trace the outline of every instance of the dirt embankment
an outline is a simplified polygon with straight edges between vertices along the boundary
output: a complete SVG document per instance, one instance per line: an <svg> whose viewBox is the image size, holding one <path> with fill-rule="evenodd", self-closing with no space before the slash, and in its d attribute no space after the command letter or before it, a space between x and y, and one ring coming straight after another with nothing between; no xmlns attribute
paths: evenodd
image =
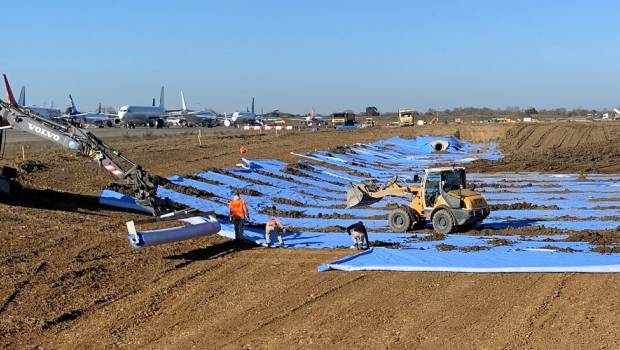
<svg viewBox="0 0 620 350"><path fill-rule="evenodd" d="M468 170L474 172L525 171L588 173L620 173L620 123L614 122L607 123L564 123L542 124L522 124L509 129L500 143L501 148L506 156L502 159L497 161L479 160L468 165Z"/></svg>

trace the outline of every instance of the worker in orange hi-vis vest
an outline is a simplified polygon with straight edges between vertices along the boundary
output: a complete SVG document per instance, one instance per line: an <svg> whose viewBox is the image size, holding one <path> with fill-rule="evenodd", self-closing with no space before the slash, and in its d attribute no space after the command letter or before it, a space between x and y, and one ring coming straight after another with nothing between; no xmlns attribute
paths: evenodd
<svg viewBox="0 0 620 350"><path fill-rule="evenodd" d="M230 219L234 226L235 234L235 240L242 240L244 237L244 227L245 221L250 219L249 214L245 200L240 197L239 193L236 193L233 197L229 204L230 215Z"/></svg>
<svg viewBox="0 0 620 350"><path fill-rule="evenodd" d="M241 145L239 149L240 153L240 154L244 154L247 153L247 148L245 148L242 144L242 147Z"/></svg>
<svg viewBox="0 0 620 350"><path fill-rule="evenodd" d="M265 229L265 238L268 247L272 247L271 236L272 234L276 234L279 242L279 245L282 249L284 246L284 242L282 234L287 231L286 230L282 223L275 218L271 218L266 224Z"/></svg>

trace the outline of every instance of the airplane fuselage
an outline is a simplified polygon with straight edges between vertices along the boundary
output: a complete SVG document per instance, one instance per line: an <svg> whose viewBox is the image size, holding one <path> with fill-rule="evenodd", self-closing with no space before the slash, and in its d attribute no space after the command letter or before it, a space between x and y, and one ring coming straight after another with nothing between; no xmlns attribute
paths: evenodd
<svg viewBox="0 0 620 350"><path fill-rule="evenodd" d="M45 118L50 119L57 118L61 116L61 111L57 109L40 107L25 107L29 110Z"/></svg>
<svg viewBox="0 0 620 350"><path fill-rule="evenodd" d="M226 126L237 125L254 122L257 121L257 117L255 113L247 112L234 112L230 120L227 120L228 123L225 123Z"/></svg>
<svg viewBox="0 0 620 350"><path fill-rule="evenodd" d="M161 107L143 106L124 106L119 109L118 113L118 117L121 123L129 123L143 125L148 124L153 121L159 119L164 119L165 109Z"/></svg>

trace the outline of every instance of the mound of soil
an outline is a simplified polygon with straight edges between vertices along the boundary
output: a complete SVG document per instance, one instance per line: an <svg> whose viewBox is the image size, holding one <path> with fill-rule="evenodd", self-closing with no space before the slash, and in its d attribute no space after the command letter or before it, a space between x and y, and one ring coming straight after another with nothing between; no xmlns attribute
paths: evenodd
<svg viewBox="0 0 620 350"><path fill-rule="evenodd" d="M594 231L580 231L570 234L566 241L577 242L587 242L591 244L601 245L605 245L615 243L620 243L620 227L614 230Z"/></svg>
<svg viewBox="0 0 620 350"><path fill-rule="evenodd" d="M164 187L172 190L179 193L185 194L190 196L206 198L212 198L216 196L213 193L203 190L188 186L183 186L171 183L163 184Z"/></svg>
<svg viewBox="0 0 620 350"><path fill-rule="evenodd" d="M558 205L536 205L531 203L525 202L520 202L518 203L506 204L502 203L490 205L489 206L491 210L512 210L533 209L559 209Z"/></svg>
<svg viewBox="0 0 620 350"><path fill-rule="evenodd" d="M420 241L440 241L445 239L446 237L446 235L435 232L431 232L433 233L429 235L421 238L420 237Z"/></svg>
<svg viewBox="0 0 620 350"><path fill-rule="evenodd" d="M289 165L282 171L285 173L297 176L310 178L310 176L302 172L297 168L293 166Z"/></svg>
<svg viewBox="0 0 620 350"><path fill-rule="evenodd" d="M468 165L469 172L530 171L588 173L620 173L620 129L617 124L610 125L594 124L588 125L564 123L555 123L547 125L518 125L507 131L506 136L501 142L501 148L506 156L502 159L496 161L484 160L476 160Z"/></svg>
<svg viewBox="0 0 620 350"><path fill-rule="evenodd" d="M495 246L509 246L513 244L514 244L514 242L506 239L500 238L496 238L498 239L492 239L488 241L489 244Z"/></svg>
<svg viewBox="0 0 620 350"><path fill-rule="evenodd" d="M458 250L464 252L473 252L486 250L490 249L490 247L484 246L466 246L460 247L453 245L442 243L437 245L436 244L435 248L440 251L451 251Z"/></svg>
<svg viewBox="0 0 620 350"><path fill-rule="evenodd" d="M458 250L458 246L442 243L437 245L436 244L435 248L440 251L449 251Z"/></svg>
<svg viewBox="0 0 620 350"><path fill-rule="evenodd" d="M206 178L191 174L189 174L182 176L185 178L194 180L210 184L219 186L224 185L220 182L215 180L210 179L206 179Z"/></svg>
<svg viewBox="0 0 620 350"><path fill-rule="evenodd" d="M596 246L591 249L591 251L600 253L607 254L620 253L620 246L613 246L603 245L601 246Z"/></svg>
<svg viewBox="0 0 620 350"><path fill-rule="evenodd" d="M275 198L272 198L272 201L276 203L291 205L291 206L304 207L305 205L304 203L297 201L289 199L277 197L273 197Z"/></svg>
<svg viewBox="0 0 620 350"><path fill-rule="evenodd" d="M262 193L256 190L248 188L242 187L237 187L233 188L233 190L234 192L245 195L259 197L257 196L262 196Z"/></svg>
<svg viewBox="0 0 620 350"><path fill-rule="evenodd" d="M574 249L569 247L563 248L558 247L549 245L546 245L539 248L544 249L549 249L556 250L560 252L568 253L581 252L581 250Z"/></svg>
<svg viewBox="0 0 620 350"><path fill-rule="evenodd" d="M370 242L370 247L383 247L387 248L396 249L401 248L401 244L392 242L387 242L379 240L375 240Z"/></svg>

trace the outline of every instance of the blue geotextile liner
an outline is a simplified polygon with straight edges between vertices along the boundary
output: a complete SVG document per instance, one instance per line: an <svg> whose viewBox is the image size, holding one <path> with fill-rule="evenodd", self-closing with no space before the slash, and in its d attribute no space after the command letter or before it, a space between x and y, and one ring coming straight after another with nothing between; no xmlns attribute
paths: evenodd
<svg viewBox="0 0 620 350"><path fill-rule="evenodd" d="M572 272L595 273L615 273L620 272L620 255L606 255L595 253L566 253L549 250L510 250L494 248L490 250L471 253L458 251L440 252L432 250L391 249L378 247L374 247L366 251L326 264L319 265L318 272L332 270L355 271L382 270L387 271L432 271L486 273L537 272Z"/></svg>
<svg viewBox="0 0 620 350"><path fill-rule="evenodd" d="M211 171L195 174L206 181L217 181L220 185L179 177L168 178L175 184L193 187L213 193L215 198L199 199L167 190L162 192L174 200L193 206L202 206L225 216L228 210L226 205L236 188L245 188L260 192L261 196L243 195L249 205L253 223L262 224L270 216L260 214L261 209L274 206L280 210L301 212L303 216L317 216L313 218L279 218L289 225L306 228L316 227L343 226L361 219L368 223L370 229L387 229L386 220L366 220L369 216L384 217L390 212L385 208L388 203L406 203L407 199L388 197L366 208L343 209L346 198L344 190L346 183L367 179L356 175L362 172L370 173L385 180L396 174L405 174L409 179L412 173L421 173L428 162L451 160L470 160L474 158L495 159L502 155L492 146L476 145L450 137L419 137L409 140L396 137L366 145L351 145L347 154L320 151L308 153L300 156L315 159L327 160L343 170L337 170L305 161L303 168L297 169L299 176L283 172L288 164L274 160L243 160L242 168L226 169L232 176ZM589 176L587 180L580 180L576 174L551 175L534 173L501 173L497 174L469 174L472 182L486 184L496 184L509 187L499 188L481 186L480 189L491 204L506 204L526 202L538 205L556 204L560 209L494 210L483 224L492 229L540 226L568 229L605 229L618 227L620 211L615 209L620 203L615 202L620 195L620 188L617 184L618 176ZM450 146L445 153L435 154L429 144L436 139L449 142ZM353 219L331 219L324 216L352 214ZM301 204L282 204L274 200L282 198L292 200ZM603 202L593 202L592 198L608 198Z"/></svg>
<svg viewBox="0 0 620 350"><path fill-rule="evenodd" d="M407 203L406 199L389 197L368 207L345 209L345 187L349 182L366 180L365 173L384 181L398 174L402 181L411 184L412 174L423 174L423 169L439 162L466 163L475 159L497 159L502 156L493 145L472 144L454 138L420 137L410 140L396 137L366 145L357 144L350 146L346 154L322 151L300 154L303 164L294 175L285 170L288 164L273 159L245 160L239 167L226 169L226 174L208 171L195 174L199 180L174 176L168 178L173 184L192 187L210 192L212 196L201 198L176 192L162 187L158 188L159 195L193 207L227 217L228 209L227 204L238 187L260 192L260 196L242 195L248 203L252 223L262 225L272 216L261 214L261 210L274 206L281 211L300 211L304 217L295 218L279 217L286 226L299 228L299 232L285 234L286 246L293 248L338 248L351 246L352 241L346 233L339 232L316 232L316 228L327 231L361 220L368 226L371 241L381 241L387 244L399 244L403 249L389 250L375 248L358 256L330 265L335 268L352 269L362 268L457 271L593 271L591 267L616 265L614 258L590 252L588 243L553 242L552 245L582 251L574 253L566 253L532 250L549 243L535 237L513 237L515 244L509 247L496 247L478 252L436 251L435 245L442 243L457 245L485 245L483 238L468 236L450 236L442 242L417 242L415 233L401 234L377 232L387 229L387 203ZM490 204L506 204L526 202L536 205L557 205L559 209L494 210L483 224L486 228L495 229L536 227L540 226L576 230L616 228L620 223L620 196L619 175L588 175L585 181L578 174L495 173L491 174L468 174L469 181L478 184ZM103 191L101 197L101 203L132 209L140 209L132 198L110 191ZM246 238L259 244L265 244L263 229L246 229ZM438 154L431 151L430 142L443 139L451 144L445 153ZM223 221L221 235L232 237L232 225ZM329 218L324 216L353 215L353 219ZM322 165L308 162L302 159L320 160ZM291 200L290 204L282 204L279 199ZM501 187L484 186L491 183ZM398 259L399 264L392 263L392 259ZM331 165L337 165L339 170L332 169Z"/></svg>
<svg viewBox="0 0 620 350"><path fill-rule="evenodd" d="M348 248L352 246L353 242L348 233L338 232L305 232L299 233L285 232L283 235L284 243L287 248L310 248L314 249L329 248ZM404 244L411 239L411 235L402 233L375 233L369 232L369 241L379 241L387 243ZM266 245L264 230L245 227L244 234L246 239L260 245ZM221 223L222 230L221 235L234 239L234 229L232 224L228 223ZM277 242L276 236L272 236L272 242Z"/></svg>
<svg viewBox="0 0 620 350"><path fill-rule="evenodd" d="M459 236L451 235L441 241L423 241L411 243L405 249L389 249L378 247L322 265L318 269L318 271L337 270L349 271L372 270L403 271L487 272L620 272L620 254L608 255L592 252L588 243L576 242L549 241L553 237L530 237L523 239L517 236L485 237ZM502 238L509 241L511 245L493 246L490 241L495 238ZM484 247L476 251L461 250L468 247ZM559 240L564 237L554 237Z"/></svg>

